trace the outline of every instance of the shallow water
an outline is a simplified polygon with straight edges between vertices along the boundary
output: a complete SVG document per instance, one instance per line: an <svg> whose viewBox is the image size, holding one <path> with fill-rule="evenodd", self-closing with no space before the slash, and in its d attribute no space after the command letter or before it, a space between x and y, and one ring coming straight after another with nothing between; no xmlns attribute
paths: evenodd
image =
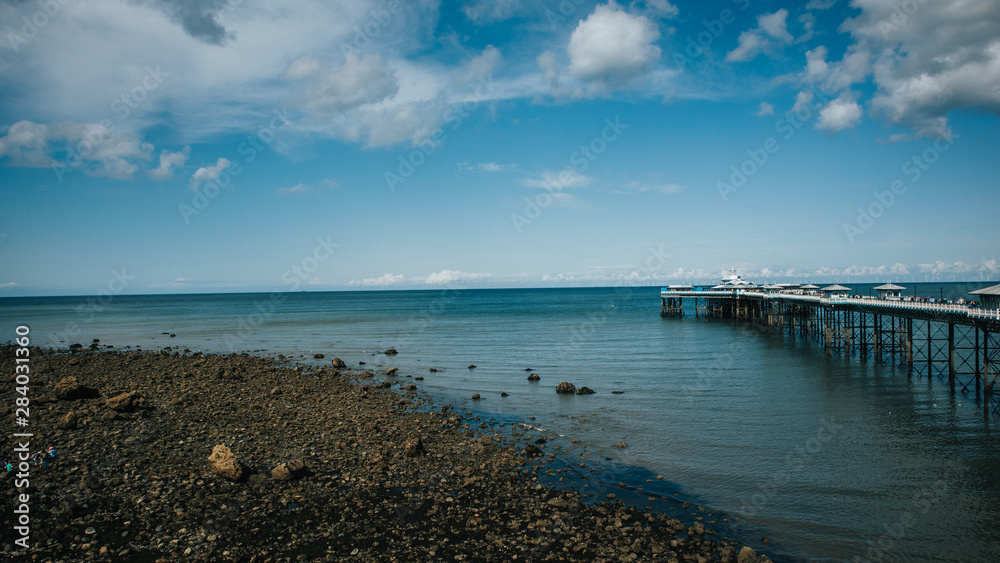
<svg viewBox="0 0 1000 563"><path fill-rule="evenodd" d="M21 298L0 300L0 342L13 338L17 324L29 324L35 344L57 346L99 338L103 344L225 352L259 350L311 358L312 351L341 357L351 366L399 367L401 375L424 376L418 384L440 402L453 402L507 421L522 420L584 442L578 446L562 443L571 453L604 464L597 474L605 483L626 482L659 500L652 504L676 509L671 498L695 499L711 514L740 519L735 532L756 545L766 535L769 552L795 560L950 561L992 560L1000 539L1000 443L974 394L953 393L945 380L853 358L826 357L816 343L759 333L743 324L660 318L658 288L591 289L430 291L160 296L120 296L88 302L88 298ZM563 380L598 391L590 396L556 396L554 386ZM933 294L958 297L970 288L956 284L933 284ZM527 383L528 367L541 376L540 383ZM391 346L400 352L392 358L379 353ZM475 392L484 398L474 405L468 398ZM587 490L604 490L595 478Z"/></svg>

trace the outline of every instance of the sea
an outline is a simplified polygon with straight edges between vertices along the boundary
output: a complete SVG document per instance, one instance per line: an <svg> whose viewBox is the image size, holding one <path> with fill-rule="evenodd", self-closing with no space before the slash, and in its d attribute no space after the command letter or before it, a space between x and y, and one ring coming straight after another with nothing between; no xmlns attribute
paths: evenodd
<svg viewBox="0 0 1000 563"><path fill-rule="evenodd" d="M987 414L975 390L952 389L946 375L908 370L903 366L825 354L821 344L799 337L766 334L742 322L696 319L691 303L684 318L660 318L659 287L322 292L2 298L0 304L0 343L14 340L16 326L28 325L33 344L64 349L74 343L127 349L282 354L297 362L326 365L336 356L352 367L380 372L397 366L401 383L416 383L429 408L447 404L488 421L550 438L541 448L555 459L541 475L545 485L578 488L587 500L617 499L695 522L785 561L996 561L1000 550L1000 458L1000 415ZM955 300L991 283L910 283L905 293ZM554 387L564 380L596 391L590 395L558 395ZM851 285L854 294L868 294L875 284Z"/></svg>

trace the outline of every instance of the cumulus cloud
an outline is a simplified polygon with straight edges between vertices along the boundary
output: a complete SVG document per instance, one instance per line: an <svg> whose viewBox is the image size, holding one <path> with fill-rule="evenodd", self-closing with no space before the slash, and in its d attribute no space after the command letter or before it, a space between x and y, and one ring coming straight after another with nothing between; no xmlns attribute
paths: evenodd
<svg viewBox="0 0 1000 563"><path fill-rule="evenodd" d="M396 94L400 90L394 73L379 53L360 56L349 52L343 65L325 70L320 63L310 58L299 58L291 62L284 75L297 80L312 80L305 92L305 107L321 116L334 116L353 108L382 101Z"/></svg>
<svg viewBox="0 0 1000 563"><path fill-rule="evenodd" d="M0 138L0 158L7 157L9 166L36 167L55 167L63 173L79 168L90 175L130 180L139 167L140 161L150 161L153 146L131 135L118 134L101 124L60 123L51 125L35 123L30 121L20 121L10 127L6 135Z"/></svg>
<svg viewBox="0 0 1000 563"><path fill-rule="evenodd" d="M422 280L424 284L433 285L446 285L484 279L492 277L492 274L480 273L470 273L446 269L439 272L430 274Z"/></svg>
<svg viewBox="0 0 1000 563"><path fill-rule="evenodd" d="M227 10L233 4L231 0L146 0L141 3L149 5L167 14L174 22L178 24L192 37L213 45L222 45L234 37L220 23L218 17L219 13Z"/></svg>
<svg viewBox="0 0 1000 563"><path fill-rule="evenodd" d="M660 57L661 49L654 44L661 36L655 23L645 16L629 14L613 1L605 5L598 5L593 12L574 29L566 50L570 60L569 70L572 74L587 81L599 91L621 85L646 72Z"/></svg>
<svg viewBox="0 0 1000 563"><path fill-rule="evenodd" d="M917 3L912 11L899 10L896 3L873 0L857 0L852 4L861 11L842 25L842 31L849 32L853 40L840 61L828 62L826 49L820 46L807 54L807 66L802 79L833 91L842 91L872 75L877 89L870 103L872 114L915 131L915 137L950 137L947 117L953 110L969 110L1000 114L1000 4L990 0L968 0L959 4L948 2Z"/></svg>
<svg viewBox="0 0 1000 563"><path fill-rule="evenodd" d="M401 274L393 274L387 273L377 278L367 278L360 280L353 280L347 284L353 287L363 286L366 287L381 287L401 285L406 282L405 276Z"/></svg>
<svg viewBox="0 0 1000 563"><path fill-rule="evenodd" d="M180 151L172 152L165 149L160 153L160 163L157 168L147 171L148 175L155 179L162 180L172 178L174 169L184 165L190 155L191 151L190 147L185 147Z"/></svg>
<svg viewBox="0 0 1000 563"><path fill-rule="evenodd" d="M231 163L228 159L220 157L217 161L216 165L208 167L202 167L196 170L190 180L190 188L195 191L204 183L216 182L219 178L223 170L229 167Z"/></svg>
<svg viewBox="0 0 1000 563"><path fill-rule="evenodd" d="M820 110L818 119L815 125L816 129L823 130L832 133L836 133L842 130L856 127L860 122L862 115L862 110L859 104L848 96L845 95L829 102Z"/></svg>
<svg viewBox="0 0 1000 563"><path fill-rule="evenodd" d="M792 43L793 38L787 29L788 10L783 8L773 13L758 16L758 27L741 33L738 39L738 46L726 55L725 60L731 62L744 62L752 59L776 45Z"/></svg>
<svg viewBox="0 0 1000 563"><path fill-rule="evenodd" d="M765 102L761 102L756 113L757 116L769 116L774 114L774 108L772 104Z"/></svg>

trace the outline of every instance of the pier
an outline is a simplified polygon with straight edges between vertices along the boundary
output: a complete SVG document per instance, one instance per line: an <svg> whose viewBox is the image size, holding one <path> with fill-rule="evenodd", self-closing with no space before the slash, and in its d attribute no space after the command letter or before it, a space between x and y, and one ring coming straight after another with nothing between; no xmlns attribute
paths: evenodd
<svg viewBox="0 0 1000 563"><path fill-rule="evenodd" d="M845 286L830 286L820 292L818 287L789 284L781 286L759 286L743 281L733 272L720 285L712 287L670 286L661 290L661 317L684 317L683 299L693 301L695 317L699 319L724 319L753 323L770 334L800 337L821 343L826 356L853 357L906 368L909 374L946 377L953 390L982 394L985 414L1000 413L1000 285L972 293L981 295L981 306L903 300L899 293L903 288L889 284L879 287L879 297L849 297Z"/></svg>

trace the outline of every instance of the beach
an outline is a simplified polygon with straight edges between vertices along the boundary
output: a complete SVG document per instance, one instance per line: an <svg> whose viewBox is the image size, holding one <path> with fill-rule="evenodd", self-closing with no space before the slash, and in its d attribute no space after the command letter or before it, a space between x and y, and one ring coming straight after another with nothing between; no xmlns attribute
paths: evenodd
<svg viewBox="0 0 1000 563"><path fill-rule="evenodd" d="M155 352L115 351L96 344L70 353L31 347L30 424L30 449L48 456L30 466L30 486L15 490L17 469L3 476L3 513L14 514L21 495L28 495L30 514L29 551L14 545L9 526L5 526L3 552L41 561L475 561L548 560L613 561L680 560L767 561L749 548L715 533L712 520L700 518L694 505L690 523L624 504L608 491L601 503L582 503L579 491L540 484L538 474L559 475L547 466L572 439L478 417L469 409L432 405L419 380L389 369L341 368L330 353L320 362L296 365L283 356L211 355L166 348ZM14 373L15 347L0 348L0 365L6 373ZM5 434L2 452L8 457L18 446L17 439ZM12 404L4 419L15 416Z"/></svg>

